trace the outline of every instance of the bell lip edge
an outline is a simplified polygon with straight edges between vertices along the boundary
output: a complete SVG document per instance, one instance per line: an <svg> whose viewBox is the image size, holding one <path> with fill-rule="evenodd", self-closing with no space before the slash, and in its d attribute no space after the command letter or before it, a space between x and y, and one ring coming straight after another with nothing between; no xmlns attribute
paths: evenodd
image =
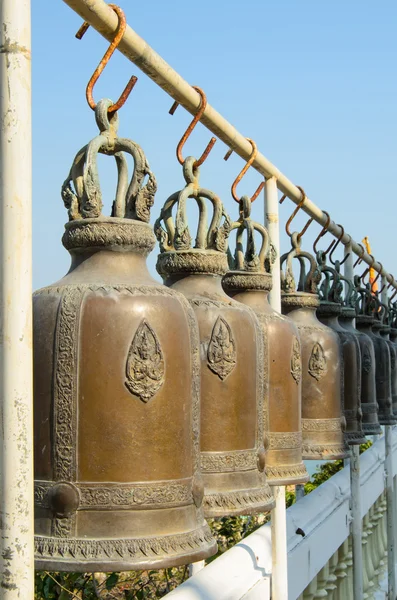
<svg viewBox="0 0 397 600"><path fill-rule="evenodd" d="M171 556L165 559L151 560L136 562L111 561L107 562L93 561L76 561L76 562L39 558L35 558L34 564L35 570L74 572L94 572L98 571L105 572L112 572L138 570L159 569L180 566L200 561L213 556L218 552L218 545L215 539L206 543L205 547L197 551L184 554L183 556L175 557Z"/></svg>
<svg viewBox="0 0 397 600"><path fill-rule="evenodd" d="M250 516L263 513L268 513L275 508L275 500L273 499L272 501L265 504L252 506L243 507L240 509L228 510L220 508L216 509L211 508L207 510L204 506L203 510L205 519L214 518L228 517L235 516Z"/></svg>
<svg viewBox="0 0 397 600"><path fill-rule="evenodd" d="M310 480L310 475L308 474L305 476L297 476L293 478L277 478L271 479L267 476L267 483L272 487L279 486L298 485L308 483Z"/></svg>
<svg viewBox="0 0 397 600"><path fill-rule="evenodd" d="M363 423L363 431L365 436L376 435L382 434L382 430L380 424L377 425L379 426L368 424L364 425Z"/></svg>

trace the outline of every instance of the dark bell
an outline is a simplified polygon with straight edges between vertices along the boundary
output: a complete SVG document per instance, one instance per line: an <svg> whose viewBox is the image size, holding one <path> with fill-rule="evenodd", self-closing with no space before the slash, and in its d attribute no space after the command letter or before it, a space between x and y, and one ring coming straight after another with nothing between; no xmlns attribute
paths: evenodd
<svg viewBox="0 0 397 600"><path fill-rule="evenodd" d="M134 142L110 136L106 126L100 136L88 144L86 152L77 154L70 176L63 186L63 197L71 218L65 229L63 244L73 257L71 267L64 279L34 293L35 511L35 552L37 569L85 572L159 568L197 561L216 553L216 544L203 517L199 443L200 416L199 379L200 360L197 326L192 309L183 296L162 286L150 277L146 265L146 257L156 244L152 228L147 222L156 187L156 182L142 151ZM127 177L125 161L119 162L123 150L133 156L132 196L119 185L112 218L101 215L101 195L96 173L96 153L118 154L120 176Z"/></svg>
<svg viewBox="0 0 397 600"><path fill-rule="evenodd" d="M343 412L346 422L345 439L349 445L358 445L366 442L362 426L361 393L361 355L359 343L355 334L342 326L339 320L344 312L345 319L350 316L355 317L355 310L347 306L342 306L344 300L342 296L343 288L342 280L349 283L339 272L339 262L336 268L325 265L326 254L319 251L317 257L319 268L322 273L323 279L320 289L320 305L317 310L319 320L334 331L338 336L340 344L342 376L343 374L342 394Z"/></svg>
<svg viewBox="0 0 397 600"><path fill-rule="evenodd" d="M185 159L184 170L187 186L180 192L172 195L165 203L155 228L160 244L157 268L166 285L186 296L196 315L200 331L201 384L201 462L205 494L203 503L206 517L215 517L262 512L272 509L274 501L264 470L263 432L264 428L264 383L263 372L264 350L260 326L254 314L250 309L228 297L222 289L222 277L227 270L227 239L232 225L218 197L198 185L198 169L193 169L194 157ZM199 224L194 248L186 217L186 204L190 197L199 208ZM206 200L212 204L214 215L209 228L206 224ZM172 207L176 208L175 221L172 214Z"/></svg>
<svg viewBox="0 0 397 600"><path fill-rule="evenodd" d="M321 276L318 270L314 257L300 248L300 240L297 234L293 234L291 239L292 243L292 250L281 258L281 266L286 262L285 273L281 271L282 281L282 309L293 321L299 332L301 346L302 368L302 428L303 444L302 451L304 459L327 460L345 458L349 452L345 439L346 421L342 411L342 393L343 377L339 339L334 331L320 322L315 314L320 303L317 288ZM295 282L292 267L293 258L298 258L301 271L297 288ZM305 259L309 262L310 267L307 276L304 270Z"/></svg>
<svg viewBox="0 0 397 600"><path fill-rule="evenodd" d="M396 420L393 414L392 405L391 371L391 359L388 341L380 335L380 331L383 325L381 312L379 311L380 305L369 289L360 288L361 300L361 308L360 313L357 319L357 328L370 337L374 347L375 365L376 399L378 407L378 420L380 425L390 425L395 424Z"/></svg>

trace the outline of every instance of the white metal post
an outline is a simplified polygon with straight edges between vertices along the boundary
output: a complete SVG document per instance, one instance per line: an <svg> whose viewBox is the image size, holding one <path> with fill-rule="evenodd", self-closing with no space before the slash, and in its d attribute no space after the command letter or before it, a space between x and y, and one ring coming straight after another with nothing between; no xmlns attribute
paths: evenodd
<svg viewBox="0 0 397 600"><path fill-rule="evenodd" d="M272 553L272 600L288 600L288 580L287 557L286 516L286 499L284 486L273 486L273 490L275 501L275 507L271 513ZM279 210L277 184L277 180L273 177L266 180L265 187L265 216L266 224L269 234L269 239L274 248L276 257L272 271L272 290L269 297L270 303L274 310L281 312L280 260L279 215Z"/></svg>
<svg viewBox="0 0 397 600"><path fill-rule="evenodd" d="M387 515L387 547L388 569L388 598L395 600L397 591L396 588L395 562L396 555L395 548L396 516L395 511L397 504L394 496L392 452L392 425L385 425L385 469L386 491ZM382 302L387 305L388 301L387 284L386 278L382 276L381 281L381 285L383 289L381 296Z"/></svg>
<svg viewBox="0 0 397 600"><path fill-rule="evenodd" d="M0 289L0 507L1 514L0 525L1 546L0 553L0 596L2 600L31 600L34 596L33 502L32 351L31 298L32 292L31 269L32 258L31 243L31 101L30 0L0 0L1 31L0 36Z"/></svg>
<svg viewBox="0 0 397 600"><path fill-rule="evenodd" d="M350 486L351 492L350 503L350 507L352 519L352 528L351 526L352 538L353 566L353 596L354 600L362 600L363 596L363 563L362 540L361 492L360 485L360 454L358 445L352 445L349 463L350 467ZM345 245L345 253L344 274L346 278L353 282L354 278L353 255L351 245Z"/></svg>

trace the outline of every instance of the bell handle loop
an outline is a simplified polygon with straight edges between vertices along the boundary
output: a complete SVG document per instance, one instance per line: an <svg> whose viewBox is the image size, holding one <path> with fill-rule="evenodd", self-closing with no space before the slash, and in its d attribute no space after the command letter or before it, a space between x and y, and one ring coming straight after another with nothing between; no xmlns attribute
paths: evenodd
<svg viewBox="0 0 397 600"><path fill-rule="evenodd" d="M87 147L83 175L83 182L84 192L82 198L81 214L86 217L99 217L102 209L102 197L97 166L97 157L98 153L114 156L123 152L130 154L134 161L134 168L130 183L127 190L128 169L126 161L121 162L121 158L118 159L119 180L118 180L116 196L117 211L120 216L134 217L137 209L133 206L141 184L146 172L146 163L141 149L132 141L124 138L117 138L109 143L109 132L104 132L92 140ZM138 216L139 220L147 220Z"/></svg>
<svg viewBox="0 0 397 600"><path fill-rule="evenodd" d="M196 86L191 86L197 91L201 98L197 112L185 132L182 136L177 146L176 153L177 158L180 164L183 165L185 161L182 154L182 151L185 144L203 115L207 105L206 95L202 89ZM208 156L216 142L216 138L212 137L199 159L195 160L194 164L194 168L200 167L204 162ZM169 114L173 115L179 104L176 100L169 111Z"/></svg>
<svg viewBox="0 0 397 600"><path fill-rule="evenodd" d="M178 201L180 192L179 191L172 194L167 200L162 208L159 216L154 225L154 231L160 243L160 252L173 250L173 246L170 240L173 240L175 235L175 230L172 217L172 208ZM161 221L163 221L165 229L161 226Z"/></svg>
<svg viewBox="0 0 397 600"><path fill-rule="evenodd" d="M234 200L238 203L240 203L240 199L237 194L236 190L237 186L249 169L255 160L258 153L257 144L250 138L245 138L250 142L252 149L250 156L246 163L234 181L231 187L231 194ZM254 202L264 188L265 182L261 182L254 193L250 198L250 203ZM224 156L224 160L227 161L231 155L233 151L231 148Z"/></svg>
<svg viewBox="0 0 397 600"><path fill-rule="evenodd" d="M119 45L124 35L127 25L124 11L119 6L112 4L107 5L112 8L117 14L119 21L117 29L114 37L98 66L91 77L87 85L86 92L86 98L91 109L95 110L97 105L96 104L93 97L93 90L95 85L111 57ZM117 102L111 104L107 111L110 113L114 113L124 105L137 81L137 76L132 76L124 89ZM84 22L76 34L76 38L81 40L89 27L89 22Z"/></svg>

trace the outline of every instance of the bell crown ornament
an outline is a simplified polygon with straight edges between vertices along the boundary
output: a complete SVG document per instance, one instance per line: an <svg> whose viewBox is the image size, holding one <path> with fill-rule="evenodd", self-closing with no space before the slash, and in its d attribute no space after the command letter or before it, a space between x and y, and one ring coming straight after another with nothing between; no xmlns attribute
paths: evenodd
<svg viewBox="0 0 397 600"><path fill-rule="evenodd" d="M216 553L216 544L204 519L202 504L204 491L200 469L200 363L198 330L193 311L183 295L162 286L149 275L145 260L155 243L153 231L148 222L156 188L156 181L142 149L133 141L117 136L118 113L109 113L110 100L101 100L94 110L100 133L78 152L62 189L62 196L69 215L62 242L72 255L72 265L67 275L58 282L34 293L35 501L35 541L36 567L54 570L91 571L111 571L168 567L203 559ZM102 215L103 204L97 166L97 153L114 156L118 171L117 189L110 218ZM125 152L133 157L133 172L129 181ZM170 331L167 323L171 318L174 329Z"/></svg>
<svg viewBox="0 0 397 600"><path fill-rule="evenodd" d="M274 506L274 499L265 474L265 452L263 442L264 418L264 374L259 365L263 364L263 342L260 326L252 310L226 295L222 287L222 276L227 270L227 242L232 224L219 197L211 191L201 187L199 180L199 167L194 157L187 157L182 163L186 187L167 198L154 227L160 244L157 269L166 284L184 294L193 308L199 325L201 354L201 460L204 485L204 513L208 518L268 511ZM198 223L194 238L187 222L187 203L198 206ZM207 204L212 211L209 216Z"/></svg>
<svg viewBox="0 0 397 600"><path fill-rule="evenodd" d="M160 275L167 277L185 273L209 273L221 275L227 271L227 240L230 232L231 222L219 197L211 191L200 186L199 181L199 167L194 166L196 159L190 155L183 163L183 174L186 184L182 190L171 195L165 203L158 218L155 223L154 230L159 242L160 252L158 258L157 269ZM196 232L193 237L187 221L187 202L189 198L195 200L198 208L198 223ZM213 211L209 221L207 200ZM176 205L175 218L172 212Z"/></svg>
<svg viewBox="0 0 397 600"><path fill-rule="evenodd" d="M229 251L229 270L223 279L223 287L230 296L253 309L262 327L265 348L263 369L265 378L264 429L266 455L265 459L267 480L272 485L284 485L305 483L309 477L302 460L301 403L301 365L300 346L298 330L291 320L272 309L268 300L268 294L272 286L271 268L276 258L275 248L270 244L267 228L251 220L251 199L247 196L243 196L240 201L240 219L232 224L231 231L236 230L236 239L234 255ZM260 240L258 251L256 247L255 233Z"/></svg>
<svg viewBox="0 0 397 600"><path fill-rule="evenodd" d="M348 447L345 440L346 420L343 414L343 367L338 336L333 330L320 322L315 314L320 304L320 295L328 297L336 292L327 271L323 288L319 290L322 274L314 255L301 249L302 233L293 232L290 236L292 249L281 257L282 310L296 323L300 335L302 358L302 432L303 438L302 453L304 459L328 459L343 458L348 455ZM294 277L293 266L294 261L298 264L298 284Z"/></svg>

